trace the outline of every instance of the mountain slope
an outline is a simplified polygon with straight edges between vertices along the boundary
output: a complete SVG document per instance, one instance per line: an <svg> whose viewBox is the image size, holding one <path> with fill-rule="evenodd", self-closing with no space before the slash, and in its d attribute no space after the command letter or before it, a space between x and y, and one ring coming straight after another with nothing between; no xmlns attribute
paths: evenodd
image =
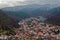
<svg viewBox="0 0 60 40"><path fill-rule="evenodd" d="M2 10L6 12L6 14L10 15L11 16L17 20L17 18L19 22L20 20L21 19L28 18L34 16L34 17L41 16L43 15L45 18L45 14L47 17L47 9L50 10L51 9L51 5L43 5L31 4L33 5L29 5L21 6L11 7L3 8Z"/></svg>
<svg viewBox="0 0 60 40"><path fill-rule="evenodd" d="M0 11L0 29L4 30L8 30L7 31L14 28L14 27L18 27L18 23L15 21L13 21L15 20L11 18L7 15L1 10Z"/></svg>
<svg viewBox="0 0 60 40"><path fill-rule="evenodd" d="M54 7L56 6L47 4L45 5L41 5L33 4L31 5L19 6L11 7L3 8L2 10L6 12L6 14L10 15L10 17L11 17L17 21L21 21L19 20L31 17L43 16L43 17L47 18L53 15L50 14L53 14L49 12L52 8L56 8ZM55 11L54 10L54 12L55 12Z"/></svg>
<svg viewBox="0 0 60 40"><path fill-rule="evenodd" d="M60 25L60 7L59 7L52 9L48 12L51 13L51 16L47 18L49 19L45 20L49 23L56 24L56 25Z"/></svg>
<svg viewBox="0 0 60 40"><path fill-rule="evenodd" d="M22 19L29 18L31 16L29 14L21 11L14 11L16 12L12 11L7 11L6 14L7 14L14 18L16 21L20 21Z"/></svg>

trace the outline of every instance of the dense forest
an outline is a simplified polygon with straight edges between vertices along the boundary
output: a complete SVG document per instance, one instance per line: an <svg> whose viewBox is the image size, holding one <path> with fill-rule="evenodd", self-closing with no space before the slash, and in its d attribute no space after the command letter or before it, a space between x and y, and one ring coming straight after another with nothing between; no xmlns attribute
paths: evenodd
<svg viewBox="0 0 60 40"><path fill-rule="evenodd" d="M17 22L13 19L7 15L1 10L0 11L0 33L7 33L5 32L12 33L14 29L14 28L18 27L18 22Z"/></svg>

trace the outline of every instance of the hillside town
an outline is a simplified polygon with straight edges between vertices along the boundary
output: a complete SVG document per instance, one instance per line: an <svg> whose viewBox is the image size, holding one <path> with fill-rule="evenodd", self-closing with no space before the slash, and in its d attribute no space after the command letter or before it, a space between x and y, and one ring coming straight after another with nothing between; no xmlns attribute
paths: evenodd
<svg viewBox="0 0 60 40"><path fill-rule="evenodd" d="M31 19L23 20L19 22L20 28L18 28L20 31L20 35L23 35L21 36L26 40L60 40L60 26L49 24L45 23L41 21L37 18L29 18ZM18 34L18 31L17 32ZM22 31L22 34L21 33Z"/></svg>
<svg viewBox="0 0 60 40"><path fill-rule="evenodd" d="M42 22L39 18L35 18L31 17L32 18L29 18L22 20L17 24L19 24L19 28L15 28L14 32L15 30L15 34L9 34L8 36L4 35L0 35L2 36L6 36L4 38L8 40L60 40L60 26L55 25ZM1 36L0 39L3 39ZM6 38L10 37L9 38L9 39Z"/></svg>

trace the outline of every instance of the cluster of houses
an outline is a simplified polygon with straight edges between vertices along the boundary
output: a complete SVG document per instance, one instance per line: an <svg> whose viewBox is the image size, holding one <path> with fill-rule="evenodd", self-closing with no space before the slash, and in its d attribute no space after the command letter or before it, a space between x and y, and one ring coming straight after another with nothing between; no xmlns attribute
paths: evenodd
<svg viewBox="0 0 60 40"><path fill-rule="evenodd" d="M60 40L60 26L55 25L42 22L43 21L39 21L41 20L37 18L28 18L30 19L23 20L18 23L20 26L21 27L17 29L20 31L16 33L18 33L23 36L21 37L25 39L28 40L33 40L31 39L36 40Z"/></svg>
<svg viewBox="0 0 60 40"><path fill-rule="evenodd" d="M18 23L20 27L15 29L15 33L16 32L14 35L10 34L10 38L12 38L9 40L60 40L60 26L51 24L45 23L39 20L41 19L38 18L28 18L30 19L26 19L22 20ZM5 40L7 37L6 35ZM0 38L1 38L1 37L0 36Z"/></svg>

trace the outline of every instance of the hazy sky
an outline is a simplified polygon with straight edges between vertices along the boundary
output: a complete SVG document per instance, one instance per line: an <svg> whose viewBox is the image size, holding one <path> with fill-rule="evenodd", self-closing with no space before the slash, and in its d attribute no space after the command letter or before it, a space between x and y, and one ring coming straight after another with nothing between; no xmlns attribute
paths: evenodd
<svg viewBox="0 0 60 40"><path fill-rule="evenodd" d="M0 0L0 7L4 7L11 6L15 6L19 5L19 6L32 4L37 4L41 5L48 4L55 5L59 5L60 7L60 0Z"/></svg>

